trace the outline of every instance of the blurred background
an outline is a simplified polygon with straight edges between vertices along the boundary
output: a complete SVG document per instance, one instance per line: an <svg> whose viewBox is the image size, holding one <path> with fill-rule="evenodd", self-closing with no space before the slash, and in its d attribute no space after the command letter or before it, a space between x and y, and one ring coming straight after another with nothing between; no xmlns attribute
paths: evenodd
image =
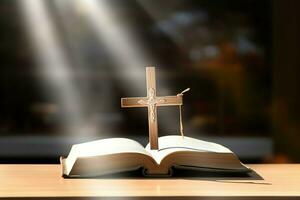
<svg viewBox="0 0 300 200"><path fill-rule="evenodd" d="M246 163L287 163L300 161L300 97L299 92L300 76L300 23L300 1L294 0L164 0L50 0L0 0L0 163L59 163L59 155L67 156L72 144L109 137L126 137L134 139L145 145L148 141L148 127L147 112L145 108L121 109L120 104L120 97L146 96L145 66L156 65L157 85L157 95L175 95L190 86L191 91L184 95L183 119L185 130L185 135L220 143L230 148ZM164 107L158 109L159 135L179 134L179 107Z"/></svg>

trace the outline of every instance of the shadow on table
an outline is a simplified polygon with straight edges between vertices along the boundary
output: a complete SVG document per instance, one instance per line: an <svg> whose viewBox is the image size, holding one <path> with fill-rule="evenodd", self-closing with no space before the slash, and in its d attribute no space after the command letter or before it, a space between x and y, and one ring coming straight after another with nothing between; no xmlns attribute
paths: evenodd
<svg viewBox="0 0 300 200"><path fill-rule="evenodd" d="M253 184L271 185L271 183L266 182L262 176L261 176L253 170L252 169L249 172L245 173L232 173L212 172L197 171L185 170L175 170L173 178L191 180L202 180L218 182L226 183Z"/></svg>
<svg viewBox="0 0 300 200"><path fill-rule="evenodd" d="M117 173L110 175L106 175L94 177L86 177L84 178L95 179L175 179L198 180L203 180L219 182L229 183L264 184L270 185L269 184L271 183L261 182L265 180L257 173L253 170L249 170L251 171L246 173L245 172L241 173L233 172L235 173L229 172L224 172L202 171L189 170L177 169L173 169L173 173L172 177L168 176L163 177L161 176L155 176L147 177L143 176L143 170L142 168L137 170L128 172Z"/></svg>

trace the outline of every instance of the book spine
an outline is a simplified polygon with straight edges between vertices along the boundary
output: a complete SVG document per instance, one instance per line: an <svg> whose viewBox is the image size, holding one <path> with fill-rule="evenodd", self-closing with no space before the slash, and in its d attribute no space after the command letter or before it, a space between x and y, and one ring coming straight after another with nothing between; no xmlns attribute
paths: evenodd
<svg viewBox="0 0 300 200"><path fill-rule="evenodd" d="M173 169L171 168L169 168L167 172L155 171L151 171L146 168L143 168L143 176L148 177L159 177L157 178L164 177L172 177L173 175Z"/></svg>

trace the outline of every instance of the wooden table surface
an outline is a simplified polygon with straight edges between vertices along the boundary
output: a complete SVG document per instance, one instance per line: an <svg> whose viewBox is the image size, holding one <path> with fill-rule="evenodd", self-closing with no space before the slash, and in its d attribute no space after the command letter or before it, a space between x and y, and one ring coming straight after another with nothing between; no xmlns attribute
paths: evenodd
<svg viewBox="0 0 300 200"><path fill-rule="evenodd" d="M0 198L15 197L89 197L149 197L177 197L196 198L227 197L233 198L238 197L278 197L300 197L300 164L272 164L260 165L248 165L254 170L265 180L259 180L227 178L226 179L193 177L161 178L128 178L82 179L63 179L61 176L61 170L59 165L0 165Z"/></svg>

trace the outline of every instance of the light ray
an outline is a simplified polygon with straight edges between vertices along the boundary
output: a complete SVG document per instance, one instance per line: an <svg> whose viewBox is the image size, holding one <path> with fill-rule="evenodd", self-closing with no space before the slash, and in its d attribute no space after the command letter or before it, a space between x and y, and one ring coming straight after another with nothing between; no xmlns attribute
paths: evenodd
<svg viewBox="0 0 300 200"><path fill-rule="evenodd" d="M115 11L108 1L100 0L77 0L81 7L84 8L87 17L90 23L97 34L98 38L105 44L105 46L115 58L117 68L113 71L122 81L121 85L128 95L133 96L140 94L146 93L145 86L141 84L144 80L145 74L145 67L156 62L153 58L150 57L146 50L146 48L141 45L142 43L129 28L123 25L121 20L114 15ZM175 110L170 113L161 113L161 126L164 130L168 130L172 127L178 115L176 115L177 110ZM160 80L159 85L159 92L163 91L166 94L171 94L168 85L164 80Z"/></svg>
<svg viewBox="0 0 300 200"><path fill-rule="evenodd" d="M28 0L24 1L18 1L22 13L26 24L33 47L34 48L38 65L37 70L39 74L43 77L43 87L44 93L52 99L58 101L59 106L62 106L61 110L65 111L64 115L64 131L69 132L80 132L77 125L82 124L83 120L81 104L82 103L72 78L72 74L71 67L61 44L58 38L57 32L45 4L47 1L37 0Z"/></svg>
<svg viewBox="0 0 300 200"><path fill-rule="evenodd" d="M150 58L145 52L145 48L141 47L141 42L139 42L137 37L134 36L132 32L119 21L113 13L115 12L108 3L107 1L103 1L91 0L87 1L83 0L77 0L81 7L84 7L86 11L86 16L92 26L98 37L105 45L105 46L109 51L115 58L116 66L119 66L113 71L126 85L130 85L133 91L127 91L133 93L139 91L144 91L143 85L139 84L144 76L145 71L143 67L153 64L153 58Z"/></svg>

